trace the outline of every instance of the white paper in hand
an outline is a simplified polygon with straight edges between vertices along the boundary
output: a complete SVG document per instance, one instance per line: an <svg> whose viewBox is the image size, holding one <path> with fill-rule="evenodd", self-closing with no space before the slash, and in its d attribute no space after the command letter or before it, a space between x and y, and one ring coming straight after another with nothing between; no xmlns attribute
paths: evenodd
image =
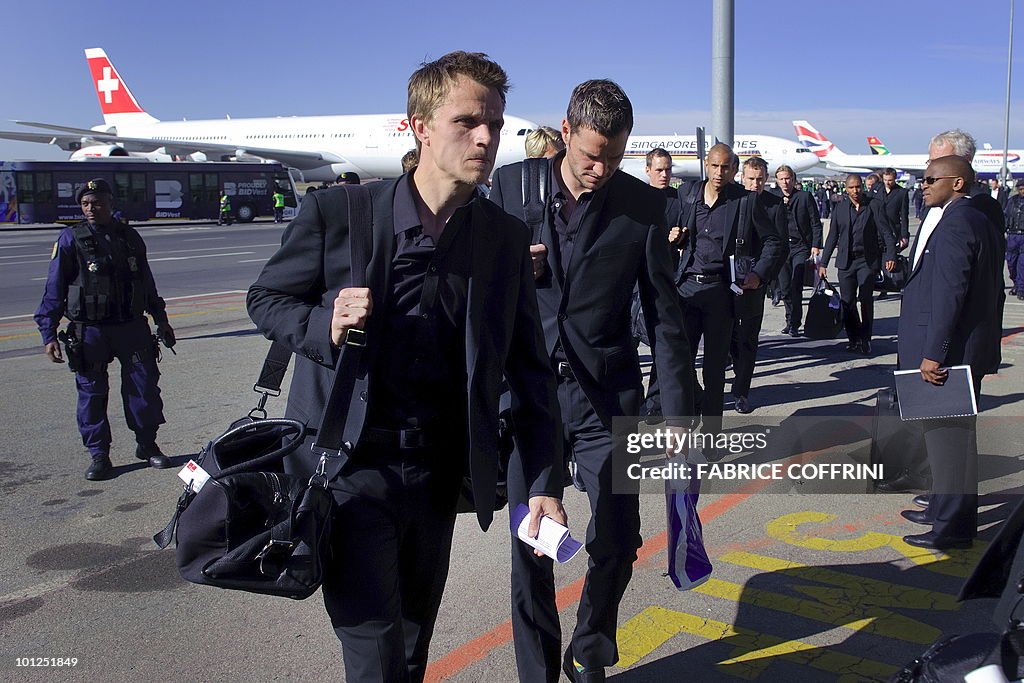
<svg viewBox="0 0 1024 683"><path fill-rule="evenodd" d="M542 517L537 539L529 537L529 508L524 504L519 504L511 513L510 520L513 534L528 545L540 551L560 563L565 563L572 559L583 546L580 542L572 538L567 527L548 517Z"/></svg>

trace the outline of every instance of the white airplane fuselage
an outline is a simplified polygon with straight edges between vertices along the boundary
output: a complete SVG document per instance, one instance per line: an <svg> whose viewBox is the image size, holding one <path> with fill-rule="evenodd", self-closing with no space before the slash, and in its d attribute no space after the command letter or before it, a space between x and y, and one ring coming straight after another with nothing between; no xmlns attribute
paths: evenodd
<svg viewBox="0 0 1024 683"><path fill-rule="evenodd" d="M635 135L629 137L625 154L621 167L626 172L645 180L646 156L652 149L660 147L672 154L672 175L681 178L692 178L700 176L700 162L698 157L696 135ZM733 148L742 162L749 157L759 156L768 163L770 177L780 165L788 165L798 173L811 169L819 163L818 157L809 150L800 146L797 142L767 135L735 135Z"/></svg>

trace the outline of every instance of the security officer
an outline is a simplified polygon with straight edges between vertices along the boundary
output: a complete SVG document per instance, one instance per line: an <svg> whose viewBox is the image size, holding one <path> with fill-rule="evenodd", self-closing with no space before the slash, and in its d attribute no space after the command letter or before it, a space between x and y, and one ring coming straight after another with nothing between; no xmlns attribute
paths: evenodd
<svg viewBox="0 0 1024 683"><path fill-rule="evenodd" d="M232 222L232 208L230 203L230 199L225 190L220 197L219 206L219 216L218 225L226 224L231 226Z"/></svg>
<svg viewBox="0 0 1024 683"><path fill-rule="evenodd" d="M274 207L273 205L274 213L274 222L279 223L283 222L283 217L285 205L285 196L278 188L272 196Z"/></svg>
<svg viewBox="0 0 1024 683"><path fill-rule="evenodd" d="M137 438L136 457L159 469L172 466L155 442L158 426L165 422L159 388L156 350L144 310L156 321L159 336L169 347L174 345L174 332L168 322L164 301L160 298L146 257L146 247L138 232L112 219L113 199L109 183L96 178L77 191L77 199L87 220L63 230L54 246L43 298L34 318L42 337L46 355L55 363L66 362L58 340L58 326L65 313L71 321L66 332L59 333L68 351L67 359L76 376L78 395L77 420L84 444L93 460L85 474L87 480L106 480L114 475L109 453L112 435L106 413L109 391L107 365L116 357L121 364L122 392L126 422Z"/></svg>

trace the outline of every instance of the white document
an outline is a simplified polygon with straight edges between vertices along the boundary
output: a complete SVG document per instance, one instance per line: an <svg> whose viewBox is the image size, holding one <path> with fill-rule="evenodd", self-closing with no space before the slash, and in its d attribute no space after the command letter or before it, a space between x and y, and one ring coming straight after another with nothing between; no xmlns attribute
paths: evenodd
<svg viewBox="0 0 1024 683"><path fill-rule="evenodd" d="M572 559L583 546L580 542L572 538L567 527L548 517L542 517L537 538L532 538L528 535L529 527L529 510L526 505L520 504L511 512L512 531L523 542L550 557L560 563L565 563Z"/></svg>

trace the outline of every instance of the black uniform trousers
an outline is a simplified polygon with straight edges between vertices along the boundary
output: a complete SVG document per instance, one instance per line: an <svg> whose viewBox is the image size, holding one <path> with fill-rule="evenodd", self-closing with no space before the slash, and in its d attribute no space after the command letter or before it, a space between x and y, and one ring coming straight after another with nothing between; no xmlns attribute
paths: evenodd
<svg viewBox="0 0 1024 683"><path fill-rule="evenodd" d="M852 342L869 342L872 336L873 322L873 288L876 275L862 255L855 255L847 268L838 270L840 295L844 311L844 323L848 338ZM860 302L860 315L858 315L857 306Z"/></svg>
<svg viewBox="0 0 1024 683"><path fill-rule="evenodd" d="M805 272L810 254L810 247L801 241L794 242L791 237L789 248L789 257L784 263L778 275L779 290L785 306L787 326L797 330L802 324L803 318L803 292Z"/></svg>
<svg viewBox="0 0 1024 683"><path fill-rule="evenodd" d="M745 304L746 309L742 315L735 318L730 348L734 374L731 391L734 397L748 397L755 366L759 340L759 335L763 322L765 298L763 289L745 291L741 297L751 297L751 301Z"/></svg>
<svg viewBox="0 0 1024 683"><path fill-rule="evenodd" d="M359 446L331 487L336 505L329 560L323 585L323 598L334 629L342 645L346 682L422 682L426 669L429 644L447 578L457 499L464 466L451 460L462 458L463 449L448 445L408 450Z"/></svg>
<svg viewBox="0 0 1024 683"><path fill-rule="evenodd" d="M681 299L684 327L695 363L699 342L703 336L703 355L702 368L703 388L697 390L698 413L702 416L703 432L708 433L718 433L721 429L723 411L725 376L734 324L733 309L735 296L724 281L706 284L699 283L690 276L678 286Z"/></svg>
<svg viewBox="0 0 1024 683"><path fill-rule="evenodd" d="M572 453L589 500L591 515L586 534L588 568L577 613L577 623L570 643L575 657L589 668L613 666L618 660L616 638L618 607L632 574L632 569L641 543L638 493L613 491L613 435L603 424L577 381L571 378L560 378L558 388L566 453ZM512 544L512 619L517 667L520 681L556 683L561 673L561 631L556 603L552 559L538 556L524 543L514 540ZM509 469L509 495L511 507L527 502L528 496L519 454L514 451Z"/></svg>

